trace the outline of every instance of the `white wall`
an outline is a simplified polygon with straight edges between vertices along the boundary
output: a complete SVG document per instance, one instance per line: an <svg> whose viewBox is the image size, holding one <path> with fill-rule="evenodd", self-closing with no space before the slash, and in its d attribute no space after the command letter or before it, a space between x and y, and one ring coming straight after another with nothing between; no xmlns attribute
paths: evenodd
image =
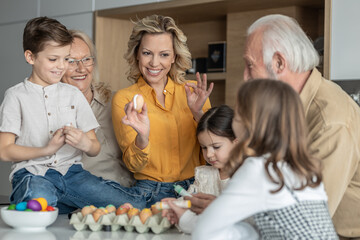
<svg viewBox="0 0 360 240"><path fill-rule="evenodd" d="M159 2L167 0L85 0L0 0L0 71L1 75L0 82L0 102L2 102L6 89L22 81L31 74L31 67L24 61L22 46L22 33L27 21L32 18L42 16L46 16L54 18L58 20L70 29L76 28L85 32L90 36L93 36L93 12L96 10L142 4ZM0 195L9 195L11 192L11 187L8 179L11 163L0 162Z"/></svg>
<svg viewBox="0 0 360 240"><path fill-rule="evenodd" d="M331 52L330 75L330 79L335 80L343 80L360 79L360 63L359 59L360 55L360 31L357 26L360 22L360 16L359 12L360 8L360 0L332 0L332 8L331 43Z"/></svg>

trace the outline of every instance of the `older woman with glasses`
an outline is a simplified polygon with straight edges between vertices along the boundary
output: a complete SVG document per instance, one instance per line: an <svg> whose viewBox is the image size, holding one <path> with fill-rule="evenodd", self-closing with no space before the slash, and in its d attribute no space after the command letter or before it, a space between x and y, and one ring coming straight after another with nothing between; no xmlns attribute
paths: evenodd
<svg viewBox="0 0 360 240"><path fill-rule="evenodd" d="M93 43L89 36L82 32L77 30L71 30L70 32L74 39L71 47L68 68L61 82L70 84L78 88L83 93L91 107L96 118L100 126L96 131L96 135L101 145L101 152L95 157L90 157L83 153L82 161L85 169L96 175L105 179L113 180L119 183L123 186L131 186L134 180L133 174L128 171L122 160L122 155L114 134L111 115L111 103L112 93L108 86L103 83L98 81L98 71L96 61L96 51Z"/></svg>

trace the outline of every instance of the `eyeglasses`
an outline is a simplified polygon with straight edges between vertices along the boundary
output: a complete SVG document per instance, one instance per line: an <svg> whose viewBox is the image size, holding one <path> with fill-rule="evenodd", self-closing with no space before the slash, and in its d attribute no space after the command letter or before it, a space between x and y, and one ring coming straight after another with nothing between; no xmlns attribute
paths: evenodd
<svg viewBox="0 0 360 240"><path fill-rule="evenodd" d="M95 58L93 57L85 57L85 58L78 60L71 58L69 58L67 59L68 63L68 68L70 69L74 69L78 67L79 63L79 62L83 62L82 63L84 67L89 67L94 65L95 63Z"/></svg>

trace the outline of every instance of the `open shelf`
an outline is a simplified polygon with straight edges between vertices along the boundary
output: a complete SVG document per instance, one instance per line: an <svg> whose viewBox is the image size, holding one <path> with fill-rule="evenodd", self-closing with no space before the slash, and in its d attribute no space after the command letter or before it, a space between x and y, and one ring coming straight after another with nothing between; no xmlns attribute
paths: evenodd
<svg viewBox="0 0 360 240"><path fill-rule="evenodd" d="M222 81L226 79L226 72L209 72L211 73L206 73L207 76L207 80L212 81ZM196 75L194 74L187 74L186 77L186 79L191 80L196 80ZM201 75L203 74L202 72Z"/></svg>

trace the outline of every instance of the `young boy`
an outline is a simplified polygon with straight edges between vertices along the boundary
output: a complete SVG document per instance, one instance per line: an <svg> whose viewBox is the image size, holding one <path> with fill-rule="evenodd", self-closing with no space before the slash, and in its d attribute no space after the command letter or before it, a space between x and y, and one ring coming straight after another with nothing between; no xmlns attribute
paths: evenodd
<svg viewBox="0 0 360 240"><path fill-rule="evenodd" d="M136 196L128 196L120 185L114 182L104 180L95 176L84 170L80 162L82 151L91 156L96 156L100 150L100 145L95 134L95 129L99 126L88 103L82 93L75 87L60 82L68 64L67 59L73 39L67 28L56 20L45 17L39 17L29 21L24 29L23 38L23 44L25 59L32 67L32 72L30 77L6 91L3 103L0 108L0 159L4 161L13 161L12 170L9 178L12 184L13 189L10 199L11 203L17 203L40 197L45 197L50 205L59 207L59 213L67 213L90 204L100 207L109 204L119 205L131 201L136 201Z"/></svg>

